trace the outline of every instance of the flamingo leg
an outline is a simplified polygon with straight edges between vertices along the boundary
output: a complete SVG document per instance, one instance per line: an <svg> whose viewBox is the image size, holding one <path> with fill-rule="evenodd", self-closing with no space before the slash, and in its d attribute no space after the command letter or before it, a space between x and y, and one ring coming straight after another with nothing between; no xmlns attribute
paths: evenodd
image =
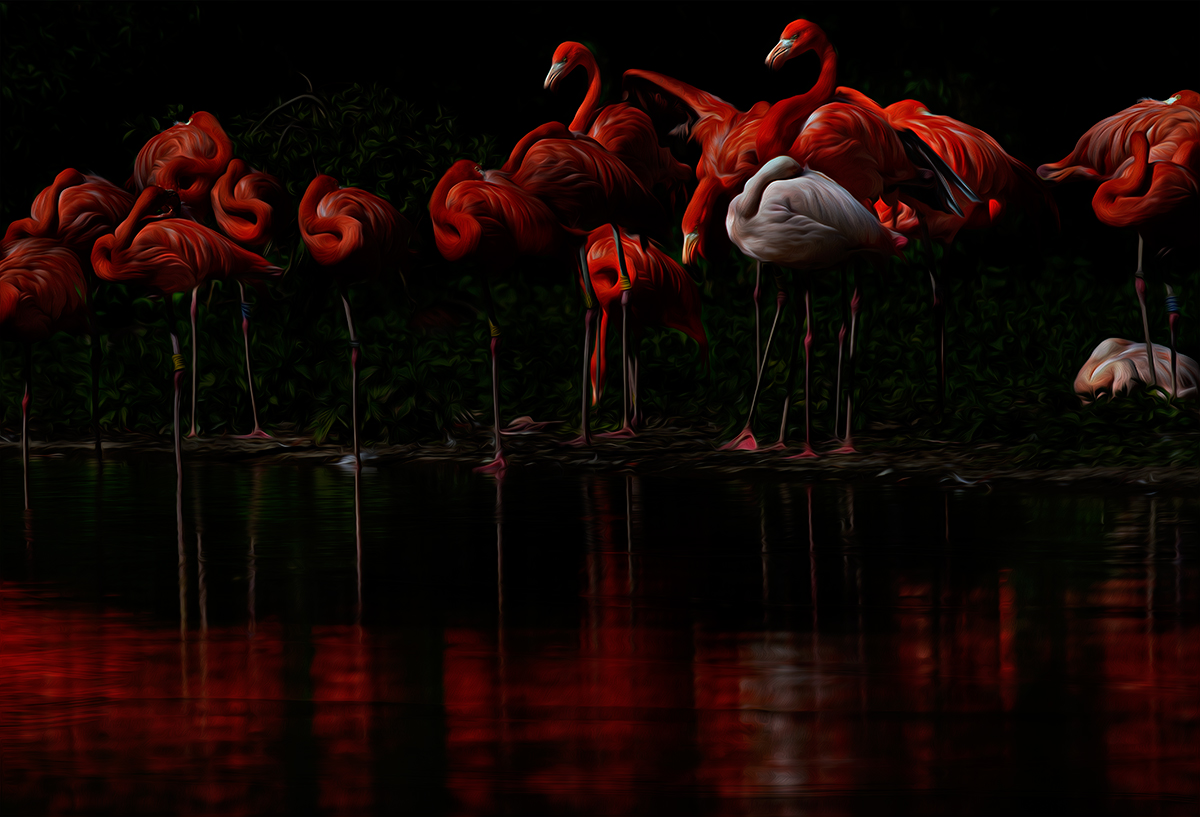
<svg viewBox="0 0 1200 817"><path fill-rule="evenodd" d="M1135 289L1139 303L1144 331L1148 366L1151 378L1151 389L1158 388L1152 345L1150 337L1145 298L1145 283L1143 267L1143 260L1144 240L1139 233L1138 256L1138 264L1135 274Z"/></svg>
<svg viewBox="0 0 1200 817"><path fill-rule="evenodd" d="M769 352L778 323L781 314L787 299L786 292L781 275L776 275L776 282L778 289L776 310L761 361L757 371L755 388L753 393L746 424L742 431L732 440L719 447L723 450L753 450L758 447L751 430L753 414L756 407L761 385L761 378L769 358Z"/></svg>
<svg viewBox="0 0 1200 817"><path fill-rule="evenodd" d="M177 469L177 480L182 486L182 456L180 419L181 397L181 384L184 370L186 366L181 350L180 340L175 325L175 314L172 295L168 293L164 295L164 301L167 314L167 324L171 339L173 362L173 440Z"/></svg>
<svg viewBox="0 0 1200 817"><path fill-rule="evenodd" d="M842 267L841 274L840 300L842 309L842 324L838 336L838 353L835 386L835 410L834 437L837 438L840 425L840 413L841 403L840 399L845 341L848 321L846 295L846 276L845 267Z"/></svg>
<svg viewBox="0 0 1200 817"><path fill-rule="evenodd" d="M856 352L855 344L856 332L861 303L857 287L856 287L850 304L851 317L846 406L846 422L845 433L842 446L836 449L834 453L858 453L853 444L852 431L852 404L855 382L855 374Z"/></svg>
<svg viewBox="0 0 1200 817"><path fill-rule="evenodd" d="M352 432L356 474L361 470L361 462L358 431L357 386L357 371L361 344L358 340L355 332L349 303L346 291L343 285L340 293L344 307L350 339L351 355L351 382Z"/></svg>
<svg viewBox="0 0 1200 817"><path fill-rule="evenodd" d="M779 436L775 444L769 447L770 450L782 450L786 445L786 436L795 381L796 366L795 365L799 350L801 333L798 322L792 334L792 343L789 355L788 372L785 388L785 396L782 413Z"/></svg>
<svg viewBox="0 0 1200 817"><path fill-rule="evenodd" d="M29 471L29 449L28 422L29 410L32 402L31 383L32 355L30 342L25 342L24 348L25 389L22 401L22 445L23 477L25 510L30 510Z"/></svg>
<svg viewBox="0 0 1200 817"><path fill-rule="evenodd" d="M611 224L620 269L621 307L621 347L623 391L623 402L621 436L632 436L633 432L630 422L631 400L628 348L628 325L630 293L632 284L628 271L619 227L615 224Z"/></svg>
<svg viewBox="0 0 1200 817"><path fill-rule="evenodd" d="M812 314L811 283L805 274L804 282L805 314L804 357L805 381L805 424L806 430L804 448L801 453L791 458L812 458L818 456L814 451L811 444L812 429L811 418L812 395L811 390L811 372L813 341L814 340Z"/></svg>
<svg viewBox="0 0 1200 817"><path fill-rule="evenodd" d="M945 315L944 292L937 273L936 258L924 216L918 210L918 220L928 261L932 296L932 308L934 318L938 360L937 377L936 419L940 424L944 411L945 383Z"/></svg>
<svg viewBox="0 0 1200 817"><path fill-rule="evenodd" d="M755 286L753 291L755 346L755 368L757 372L762 367L761 343L761 332L760 328L761 318L760 314L761 310L760 305L762 262L756 259L756 265Z"/></svg>
<svg viewBox="0 0 1200 817"><path fill-rule="evenodd" d="M249 434L237 436L241 439L268 439L272 437L260 428L253 385L248 331L250 315L250 305L245 298L244 284L239 280L238 284L242 317L242 329L244 338L247 384L251 403L254 422L254 428Z"/></svg>
<svg viewBox="0 0 1200 817"><path fill-rule="evenodd" d="M1171 360L1171 394L1178 396L1177 369L1177 350L1176 345L1177 325L1179 318L1178 299L1170 285L1166 285L1167 294L1166 303L1168 312L1169 336Z"/></svg>
<svg viewBox="0 0 1200 817"><path fill-rule="evenodd" d="M488 280L485 275L483 285L485 309L490 331L490 351L493 401L493 435L495 456L490 463L472 470L478 473L501 474L508 465L503 452L500 421L498 365L498 353L501 331L493 316L495 312Z"/></svg>
<svg viewBox="0 0 1200 817"><path fill-rule="evenodd" d="M103 454L99 421L99 388L102 360L102 351L100 343L100 333L93 320L90 329L92 344L91 356L92 378L92 422L95 441L95 454L98 462L103 461Z"/></svg>
<svg viewBox="0 0 1200 817"><path fill-rule="evenodd" d="M191 395L192 399L191 414L191 429L187 437L191 438L197 436L196 419L197 391L198 348L196 327L198 310L198 290L201 286L197 285L193 290L190 312L191 326L191 343L193 352L192 359L192 384Z"/></svg>
<svg viewBox="0 0 1200 817"><path fill-rule="evenodd" d="M585 328L581 390L582 397L581 408L581 435L563 444L574 446L592 446L592 436L590 430L589 365L593 342L593 332L599 311L598 300L593 287L588 268L586 246L580 245L577 254L578 269L583 287L585 304L587 309L584 319ZM600 360L603 350L596 357L595 381L597 398L602 387L600 380Z"/></svg>

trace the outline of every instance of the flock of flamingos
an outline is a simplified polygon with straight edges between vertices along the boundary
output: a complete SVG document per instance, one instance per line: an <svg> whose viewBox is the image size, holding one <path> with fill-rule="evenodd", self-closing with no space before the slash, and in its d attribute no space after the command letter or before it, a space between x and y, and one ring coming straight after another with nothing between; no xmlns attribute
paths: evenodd
<svg viewBox="0 0 1200 817"><path fill-rule="evenodd" d="M987 228L1017 210L1058 224L1050 185L1067 182L1097 184L1092 208L1104 224L1137 229L1140 249L1134 280L1145 330L1144 343L1109 338L1098 347L1074 383L1079 393L1117 392L1137 381L1177 397L1196 396L1200 366L1175 352L1178 298L1167 286L1171 348L1150 344L1142 248L1154 251L1196 244L1200 229L1200 94L1185 89L1162 101L1145 99L1096 123L1063 160L1031 170L985 133L909 99L884 107L853 89L837 86L835 50L818 25L799 19L787 26L766 61L775 70L802 53L815 52L822 66L816 84L804 94L742 110L671 77L635 69L624 74L627 101L603 106L596 60L583 45L567 41L555 51L545 87L552 88L578 67L588 73L588 93L571 123L548 122L522 137L501 169L485 170L467 159L454 163L437 184L429 204L438 251L449 262L470 258L491 279L530 255L557 258L575 266L585 305L581 444L590 444L588 382L597 390L604 378L604 338L611 319L621 328L624 435L637 425L636 360L628 351L628 328L654 324L681 329L706 349L698 289L682 266L725 251L727 241L761 265L797 270L795 292L776 274L778 308L764 350L759 342L759 284L755 287L756 365L760 380L781 310L790 297L805 302L804 366L807 395L813 334L808 272L839 267L858 254L882 263L915 238L950 243L961 229ZM340 289L349 334L355 460L359 461L356 386L359 347L346 287L402 269L412 261L410 224L390 203L366 190L343 187L327 174L313 179L295 211L279 180L234 157L232 144L213 115L200 112L151 138L138 154L126 189L68 168L34 199L30 217L8 225L0 265L0 337L29 343L59 332L96 332L89 304L99 280L137 286L163 298L174 355L174 446L180 464L180 386L186 367L172 312L172 294L191 292L194 427L197 291L210 278L260 286L283 272L258 254L293 218L314 261L328 270ZM856 289L846 317L843 277L843 317L849 328L847 353L838 358L838 434L850 452L855 337L860 300ZM495 456L482 470L496 473L507 466L502 445L496 352L501 334L487 282L482 288L491 337ZM671 207L695 176L696 184L684 212L682 265L650 237L666 234ZM671 126L702 149L694 169L673 156L656 135ZM940 388L944 388L943 299L931 258ZM757 381L745 430L726 447L757 448L750 424L759 395ZM28 458L29 345L21 438ZM815 456L807 399L802 457ZM248 385L252 384L247 304L242 290ZM785 445L788 399L776 449ZM840 395L843 368L847 369L845 409ZM796 332L790 353L794 362L802 341Z"/></svg>

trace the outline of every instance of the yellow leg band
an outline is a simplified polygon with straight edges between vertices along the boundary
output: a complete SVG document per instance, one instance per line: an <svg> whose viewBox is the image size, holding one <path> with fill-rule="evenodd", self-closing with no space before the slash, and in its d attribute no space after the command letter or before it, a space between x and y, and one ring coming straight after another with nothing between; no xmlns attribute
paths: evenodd
<svg viewBox="0 0 1200 817"><path fill-rule="evenodd" d="M626 291L632 289L632 284L631 280L627 277L622 277L619 283L619 287L621 291Z"/></svg>
<svg viewBox="0 0 1200 817"><path fill-rule="evenodd" d="M182 354L172 354L173 364L173 371L179 371L184 370L186 367L184 357Z"/></svg>
<svg viewBox="0 0 1200 817"><path fill-rule="evenodd" d="M489 325L490 333L491 337L498 337L502 334L499 326L489 320Z"/></svg>

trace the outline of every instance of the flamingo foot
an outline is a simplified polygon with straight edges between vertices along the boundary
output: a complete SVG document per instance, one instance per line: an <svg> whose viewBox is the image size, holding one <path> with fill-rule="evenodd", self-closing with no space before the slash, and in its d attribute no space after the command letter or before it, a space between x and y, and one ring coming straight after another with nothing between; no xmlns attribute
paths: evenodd
<svg viewBox="0 0 1200 817"><path fill-rule="evenodd" d="M491 463L471 469L474 473L478 473L490 475L502 475L508 465L503 453L497 453L495 458Z"/></svg>
<svg viewBox="0 0 1200 817"><path fill-rule="evenodd" d="M860 453L854 446L851 441L847 441L846 443L830 452L834 454L856 454Z"/></svg>
<svg viewBox="0 0 1200 817"><path fill-rule="evenodd" d="M720 446L718 450L758 450L758 445L750 428L748 426L732 440Z"/></svg>
<svg viewBox="0 0 1200 817"><path fill-rule="evenodd" d="M251 432L244 435L234 435L232 439L274 439L274 437L266 432L257 427Z"/></svg>
<svg viewBox="0 0 1200 817"><path fill-rule="evenodd" d="M570 440L560 442L561 445L572 447L590 447L592 444L592 435L582 435Z"/></svg>
<svg viewBox="0 0 1200 817"><path fill-rule="evenodd" d="M608 432L598 433L593 436L599 439L628 439L636 437L637 433L631 426L627 424L620 429L612 432Z"/></svg>
<svg viewBox="0 0 1200 817"><path fill-rule="evenodd" d="M798 454L784 458L789 460L796 459L803 459L816 458L819 456L811 447L808 443L803 443L803 450Z"/></svg>
<svg viewBox="0 0 1200 817"><path fill-rule="evenodd" d="M196 430L192 428L186 436L185 434L185 439L199 438L199 436Z"/></svg>
<svg viewBox="0 0 1200 817"><path fill-rule="evenodd" d="M778 441L770 445L765 446L758 450L767 451L777 451L786 450L787 446L783 441Z"/></svg>

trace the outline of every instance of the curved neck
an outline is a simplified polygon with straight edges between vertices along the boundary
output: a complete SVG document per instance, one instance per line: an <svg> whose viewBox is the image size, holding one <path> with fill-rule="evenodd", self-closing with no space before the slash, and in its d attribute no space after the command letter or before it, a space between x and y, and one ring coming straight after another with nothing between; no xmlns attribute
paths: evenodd
<svg viewBox="0 0 1200 817"><path fill-rule="evenodd" d="M570 130L576 132L586 132L595 117L598 108L602 90L598 67L594 56L590 51L584 50L579 53L579 60L575 68L584 67L588 80L588 90L586 95L569 126Z"/></svg>
<svg viewBox="0 0 1200 817"><path fill-rule="evenodd" d="M61 194L67 188L83 183L85 179L79 171L73 168L68 168L57 175L51 186L35 199L32 216L37 223L37 235L51 237L57 235L59 223L59 202Z"/></svg>
<svg viewBox="0 0 1200 817"><path fill-rule="evenodd" d="M1112 209L1120 206L1120 198L1137 198L1145 195L1149 188L1152 177L1150 170L1148 143L1143 134L1136 134L1132 143L1132 161L1124 173L1101 184L1094 196L1094 205L1107 209Z"/></svg>
<svg viewBox="0 0 1200 817"><path fill-rule="evenodd" d="M836 53L832 45L827 41L814 48L821 61L821 70L817 81L810 90L803 94L783 100L772 106L761 123L756 141L756 152L761 161L767 161L776 156L785 154L811 114L835 94L837 64Z"/></svg>
<svg viewBox="0 0 1200 817"><path fill-rule="evenodd" d="M759 173L749 180L740 196L732 203L737 217L744 219L753 218L757 215L766 187L778 178L770 173Z"/></svg>
<svg viewBox="0 0 1200 817"><path fill-rule="evenodd" d="M325 196L339 188L337 180L327 175L321 175L311 182L304 195L298 209L298 217L300 222L310 233L315 223L319 221L317 209L320 202Z"/></svg>
<svg viewBox="0 0 1200 817"><path fill-rule="evenodd" d="M137 233L141 221L147 216L152 214L156 209L160 195L164 192L161 188L151 185L142 191L129 214L115 230L112 244L113 250L123 250L129 247Z"/></svg>

